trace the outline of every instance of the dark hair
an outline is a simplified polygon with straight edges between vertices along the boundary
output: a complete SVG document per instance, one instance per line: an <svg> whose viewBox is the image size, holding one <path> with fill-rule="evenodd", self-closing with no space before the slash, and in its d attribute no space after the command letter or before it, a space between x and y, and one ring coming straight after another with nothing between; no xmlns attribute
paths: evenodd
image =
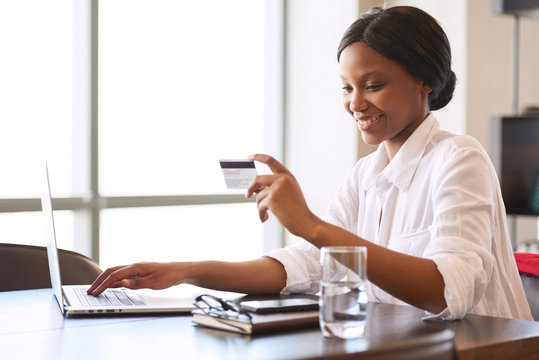
<svg viewBox="0 0 539 360"><path fill-rule="evenodd" d="M352 43L360 41L365 43L386 57L402 65L412 74L419 78L432 89L428 99L430 110L438 110L447 105L452 98L455 87L456 77L451 68L451 52L449 42L445 33L437 21L427 13L417 8L408 6L399 6L386 9L377 7L364 14L350 26L342 37L338 50L337 57L338 61L343 50Z"/></svg>

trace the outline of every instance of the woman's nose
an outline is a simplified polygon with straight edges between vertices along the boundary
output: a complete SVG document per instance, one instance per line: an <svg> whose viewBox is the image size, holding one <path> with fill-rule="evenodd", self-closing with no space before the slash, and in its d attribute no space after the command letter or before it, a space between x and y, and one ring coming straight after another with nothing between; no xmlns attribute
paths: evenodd
<svg viewBox="0 0 539 360"><path fill-rule="evenodd" d="M351 112L362 112L368 108L369 104L361 92L357 91L356 91L351 94L349 108Z"/></svg>

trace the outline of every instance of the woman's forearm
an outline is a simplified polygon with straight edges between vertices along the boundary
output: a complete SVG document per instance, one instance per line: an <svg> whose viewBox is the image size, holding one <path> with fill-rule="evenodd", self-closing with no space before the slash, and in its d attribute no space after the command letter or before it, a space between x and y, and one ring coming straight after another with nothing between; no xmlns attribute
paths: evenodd
<svg viewBox="0 0 539 360"><path fill-rule="evenodd" d="M279 293L286 285L286 273L282 264L272 258L264 257L256 260L240 262L204 261L190 263L189 269L183 282L203 287L219 290L239 292L253 294L272 294Z"/></svg>
<svg viewBox="0 0 539 360"><path fill-rule="evenodd" d="M435 313L439 313L447 307L444 295L445 284L436 264L432 260L404 254L379 246L363 239L341 228L319 220L317 225L313 226L311 231L305 238L317 247L328 246L367 246L367 274L370 281L385 291L407 303L422 309Z"/></svg>
<svg viewBox="0 0 539 360"><path fill-rule="evenodd" d="M106 269L87 290L88 294L96 296L103 292L107 288L123 286L132 289L163 289L184 283L220 290L257 294L264 294L277 293L286 286L286 273L283 266L278 262L270 258L262 258L257 260L241 262L204 261L198 262L172 262L164 263L146 262L127 265L122 265Z"/></svg>

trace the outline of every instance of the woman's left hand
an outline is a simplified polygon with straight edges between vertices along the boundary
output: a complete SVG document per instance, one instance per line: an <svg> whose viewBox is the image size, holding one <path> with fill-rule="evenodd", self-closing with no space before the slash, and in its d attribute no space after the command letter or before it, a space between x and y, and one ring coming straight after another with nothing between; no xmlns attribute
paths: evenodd
<svg viewBox="0 0 539 360"><path fill-rule="evenodd" d="M261 154L249 155L249 160L258 161L267 165L274 174L268 175L260 175L256 177L247 190L246 197L250 198L253 194L257 194L257 205L260 219L263 223L269 218L268 210L274 214L283 226L289 230L292 234L302 237L308 237L308 233L320 220L310 211L297 181L290 171L278 161L269 155Z"/></svg>

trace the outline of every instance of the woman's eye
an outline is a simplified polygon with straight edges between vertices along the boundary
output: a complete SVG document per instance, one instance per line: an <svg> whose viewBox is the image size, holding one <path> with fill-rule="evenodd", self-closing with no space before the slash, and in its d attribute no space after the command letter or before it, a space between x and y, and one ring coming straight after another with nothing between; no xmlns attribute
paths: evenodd
<svg viewBox="0 0 539 360"><path fill-rule="evenodd" d="M383 86L383 84L373 84L371 85L367 85L365 88L366 90L371 91L375 91L381 89Z"/></svg>
<svg viewBox="0 0 539 360"><path fill-rule="evenodd" d="M352 87L348 86L343 86L342 89L344 92L351 92L353 91Z"/></svg>

